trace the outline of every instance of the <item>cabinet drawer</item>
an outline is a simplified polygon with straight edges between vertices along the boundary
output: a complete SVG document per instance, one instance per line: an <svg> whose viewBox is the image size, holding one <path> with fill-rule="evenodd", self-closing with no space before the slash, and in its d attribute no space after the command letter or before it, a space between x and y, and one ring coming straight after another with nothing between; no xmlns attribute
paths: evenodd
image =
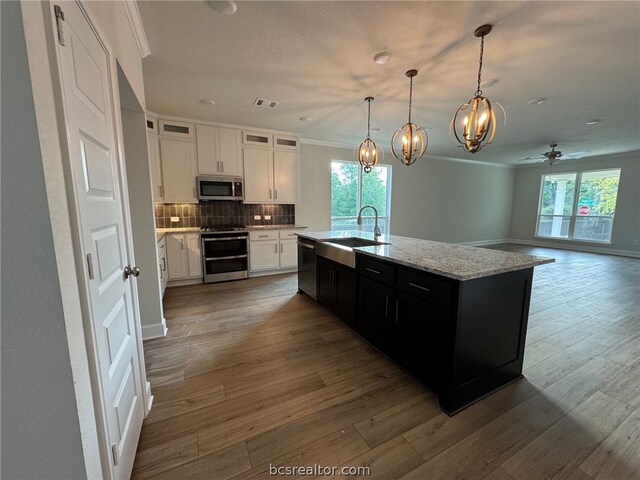
<svg viewBox="0 0 640 480"><path fill-rule="evenodd" d="M386 285L393 286L394 280L395 267L391 265L371 259L363 255L359 255L359 273Z"/></svg>
<svg viewBox="0 0 640 480"><path fill-rule="evenodd" d="M259 230L257 231L249 231L249 237L250 241L278 240L279 238L277 230Z"/></svg>
<svg viewBox="0 0 640 480"><path fill-rule="evenodd" d="M297 235L296 234L297 230L280 230L279 234L281 240L290 239L297 239Z"/></svg>
<svg viewBox="0 0 640 480"><path fill-rule="evenodd" d="M402 291L423 299L432 303L446 307L450 307L452 286L450 282L427 274L423 274L408 270L400 269L398 279L398 289Z"/></svg>

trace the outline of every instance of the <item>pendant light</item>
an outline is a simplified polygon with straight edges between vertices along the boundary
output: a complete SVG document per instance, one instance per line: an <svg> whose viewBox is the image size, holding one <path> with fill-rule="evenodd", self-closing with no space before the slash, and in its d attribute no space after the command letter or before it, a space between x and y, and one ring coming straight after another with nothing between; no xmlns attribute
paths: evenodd
<svg viewBox="0 0 640 480"><path fill-rule="evenodd" d="M370 138L370 133L371 103L374 99L374 97L366 97L364 100L368 102L368 117L367 136L354 153L361 166L362 166L365 173L369 173L377 164L383 158L384 154L383 150Z"/></svg>
<svg viewBox="0 0 640 480"><path fill-rule="evenodd" d="M425 154L428 143L428 136L426 130L415 125L411 120L412 96L412 90L413 78L417 75L418 71L413 69L406 72L406 76L410 78L409 113L408 118L408 122L405 124L394 133L391 143L391 150L394 157L399 160L405 165L411 165Z"/></svg>
<svg viewBox="0 0 640 480"><path fill-rule="evenodd" d="M491 143L496 133L497 127L496 110L489 100L482 96L481 83L481 77L483 61L484 39L492 30L492 26L487 24L479 27L475 30L474 35L481 38L480 49L480 56L477 83L477 89L474 97L460 107L456 112L450 124L450 135L456 141L467 151L473 154L481 150L483 146ZM501 105L495 102L496 106L504 113Z"/></svg>

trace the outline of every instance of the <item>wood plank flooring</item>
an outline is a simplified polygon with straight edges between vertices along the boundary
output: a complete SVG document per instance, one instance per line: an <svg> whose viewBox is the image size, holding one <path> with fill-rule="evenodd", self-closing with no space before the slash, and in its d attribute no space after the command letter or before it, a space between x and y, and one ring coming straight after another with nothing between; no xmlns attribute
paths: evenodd
<svg viewBox="0 0 640 480"><path fill-rule="evenodd" d="M165 295L165 314L169 330L168 337L145 342L146 368L155 398L152 411L144 422L132 478L234 480L279 477L270 474L270 467L364 467L354 476L334 474L335 478L533 480L541 479L632 480L640 478L640 259L502 244L491 248L556 257L556 263L535 269L525 360L525 377L451 418L439 410L436 398L305 295L298 295L296 274L252 278L245 281L171 288Z"/></svg>

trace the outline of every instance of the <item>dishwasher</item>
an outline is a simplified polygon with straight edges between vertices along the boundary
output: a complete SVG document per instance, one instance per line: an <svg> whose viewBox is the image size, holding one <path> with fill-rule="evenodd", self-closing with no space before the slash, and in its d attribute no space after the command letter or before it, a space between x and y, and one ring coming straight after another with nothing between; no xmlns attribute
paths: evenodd
<svg viewBox="0 0 640 480"><path fill-rule="evenodd" d="M316 288L317 283L316 272L316 242L302 237L298 237L298 293L305 293L315 300L317 300L317 295Z"/></svg>

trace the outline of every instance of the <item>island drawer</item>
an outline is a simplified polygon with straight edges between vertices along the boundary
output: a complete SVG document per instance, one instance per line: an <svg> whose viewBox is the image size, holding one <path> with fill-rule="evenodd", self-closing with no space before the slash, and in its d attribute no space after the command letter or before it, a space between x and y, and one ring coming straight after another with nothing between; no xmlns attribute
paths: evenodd
<svg viewBox="0 0 640 480"><path fill-rule="evenodd" d="M395 267L392 265L374 260L364 255L360 255L359 268L359 273L367 277L375 280L386 285L393 286L394 282Z"/></svg>
<svg viewBox="0 0 640 480"><path fill-rule="evenodd" d="M423 299L432 303L440 305L445 307L449 307L451 302L451 294L452 286L450 282L427 274L423 274L410 270L400 269L398 277L398 289L402 291Z"/></svg>

